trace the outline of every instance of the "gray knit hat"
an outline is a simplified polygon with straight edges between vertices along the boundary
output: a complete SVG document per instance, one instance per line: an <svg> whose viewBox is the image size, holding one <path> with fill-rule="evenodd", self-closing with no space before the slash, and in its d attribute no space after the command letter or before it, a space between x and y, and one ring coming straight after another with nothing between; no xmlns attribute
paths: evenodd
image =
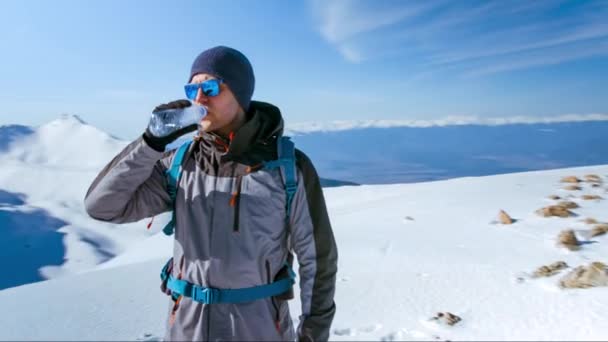
<svg viewBox="0 0 608 342"><path fill-rule="evenodd" d="M252 66L246 56L237 50L223 46L218 46L204 51L197 56L192 65L191 69L189 83L195 75L201 73L207 73L223 80L229 87L235 96L238 102L245 111L249 110L249 105L253 94L255 83L255 79Z"/></svg>

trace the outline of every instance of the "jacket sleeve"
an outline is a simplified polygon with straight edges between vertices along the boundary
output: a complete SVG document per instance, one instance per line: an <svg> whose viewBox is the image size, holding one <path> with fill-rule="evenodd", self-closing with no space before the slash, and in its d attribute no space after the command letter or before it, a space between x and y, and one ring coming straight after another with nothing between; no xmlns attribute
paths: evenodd
<svg viewBox="0 0 608 342"><path fill-rule="evenodd" d="M319 179L311 161L301 151L296 151L296 156L299 172L298 188L292 206L292 213L290 218L291 240L291 245L298 258L302 309L302 314L297 332L300 340L327 341L329 337L331 324L335 313L335 307L334 298L338 257L337 248L329 219L323 194Z"/></svg>
<svg viewBox="0 0 608 342"><path fill-rule="evenodd" d="M156 215L171 209L171 200L167 190L167 183L164 172L168 168L170 155L175 151L168 153L159 152L153 149L140 137L122 150L98 175L88 190L85 199L85 207L88 214L98 220L119 223L135 222L144 218Z"/></svg>

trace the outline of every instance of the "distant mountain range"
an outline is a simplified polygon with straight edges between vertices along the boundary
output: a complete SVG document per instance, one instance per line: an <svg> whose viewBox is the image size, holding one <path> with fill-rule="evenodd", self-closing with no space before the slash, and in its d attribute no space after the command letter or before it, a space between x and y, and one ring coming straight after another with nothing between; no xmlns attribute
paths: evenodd
<svg viewBox="0 0 608 342"><path fill-rule="evenodd" d="M452 119L431 121L379 121L324 123L291 126L285 133L292 136L297 146L312 159L324 186L420 182L468 176L476 176L600 164L608 164L608 142L605 134L608 130L608 122L602 114L584 116L567 116L545 119L514 118L509 120ZM46 160L72 164L103 165L110 159L114 151L127 143L84 123L78 116L63 115L60 119L37 128L15 125L0 127L0 153L10 153L22 159L42 161ZM38 136L36 143L25 139L36 132ZM53 125L63 125L61 129L52 130ZM106 148L107 143L114 147Z"/></svg>
<svg viewBox="0 0 608 342"><path fill-rule="evenodd" d="M516 172L604 164L608 163L608 121L577 121L565 122L521 124L481 125L470 124L423 127L393 127L381 128L375 127L317 131L295 135L293 139L298 147L307 153L314 163L320 175L327 178L364 184L420 182L468 176L478 176Z"/></svg>

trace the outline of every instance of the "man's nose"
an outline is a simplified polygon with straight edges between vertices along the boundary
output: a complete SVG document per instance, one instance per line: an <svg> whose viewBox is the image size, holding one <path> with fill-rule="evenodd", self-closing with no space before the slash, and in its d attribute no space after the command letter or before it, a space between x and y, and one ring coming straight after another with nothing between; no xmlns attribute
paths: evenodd
<svg viewBox="0 0 608 342"><path fill-rule="evenodd" d="M201 88L199 88L197 92L197 97L196 95L195 101L198 105L199 104L203 105L208 103L209 97L204 94Z"/></svg>

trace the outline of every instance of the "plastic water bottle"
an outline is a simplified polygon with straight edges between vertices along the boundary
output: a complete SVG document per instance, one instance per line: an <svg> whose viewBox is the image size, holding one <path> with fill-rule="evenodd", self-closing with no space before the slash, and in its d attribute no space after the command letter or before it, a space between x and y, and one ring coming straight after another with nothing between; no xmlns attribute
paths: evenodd
<svg viewBox="0 0 608 342"><path fill-rule="evenodd" d="M148 127L150 133L157 137L164 137L185 127L195 124L200 124L200 121L207 115L207 111L205 107L191 102L190 106L184 108L174 109L169 109L152 113Z"/></svg>

